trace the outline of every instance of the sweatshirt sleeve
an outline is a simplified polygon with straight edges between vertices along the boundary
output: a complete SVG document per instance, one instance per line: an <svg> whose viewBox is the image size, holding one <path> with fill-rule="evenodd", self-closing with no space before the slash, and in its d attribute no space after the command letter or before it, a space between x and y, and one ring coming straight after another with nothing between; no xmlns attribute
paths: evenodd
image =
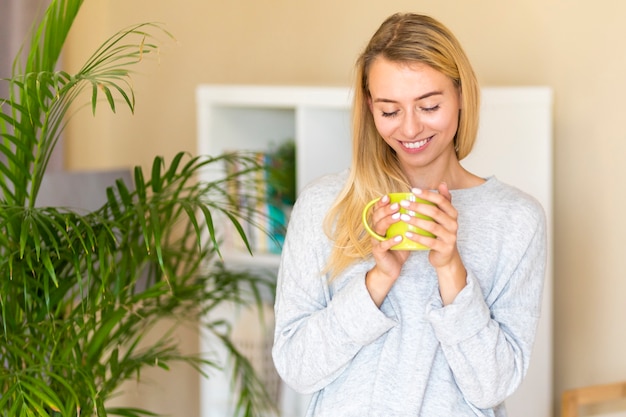
<svg viewBox="0 0 626 417"><path fill-rule="evenodd" d="M299 393L310 393L320 390L338 377L363 346L371 343L396 325L396 321L382 313L373 302L365 286L365 267L353 269L341 281L346 284L338 288L331 287L322 271L330 244L322 229L323 211L315 192L310 191L300 197L293 210L282 254L278 277L275 307L276 326L272 354L276 368L284 382Z"/></svg>
<svg viewBox="0 0 626 417"><path fill-rule="evenodd" d="M521 233L517 235L508 230L506 235L510 244L502 261L513 266L508 269L498 269L499 276L495 277L496 284L488 291L479 285L479 278L468 270L467 285L450 305L443 307L438 293L433 295L427 309L427 314L457 383L468 402L480 409L491 408L504 401L520 384L527 371L539 317L546 261L546 230L544 212L539 208L531 219L520 226Z"/></svg>

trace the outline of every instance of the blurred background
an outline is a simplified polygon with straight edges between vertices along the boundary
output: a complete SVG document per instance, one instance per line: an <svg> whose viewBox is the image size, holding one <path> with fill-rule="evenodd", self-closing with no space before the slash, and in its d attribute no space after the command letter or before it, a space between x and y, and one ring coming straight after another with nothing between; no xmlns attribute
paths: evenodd
<svg viewBox="0 0 626 417"><path fill-rule="evenodd" d="M352 86L354 60L383 19L397 10L429 14L443 22L457 35L469 56L482 86L550 86L554 93L554 389L555 415L563 389L626 379L626 303L622 300L626 290L626 218L623 214L626 200L626 103L626 24L626 3L609 0L526 0L522 1L480 0L469 2L463 0L367 2L352 0L231 0L225 3L212 0L87 0L77 20L64 57L65 67L74 72L103 40L125 26L146 21L162 22L177 40L162 39L160 57L140 66L133 78L138 101L135 116L122 111L114 116L103 110L94 118L86 108L73 120L66 135L60 164L69 170L108 169L150 164L155 154L170 158L179 151L197 152L195 89L198 84L232 84ZM137 388L137 395L162 403L160 411L173 416L198 416L198 376L190 369L174 369L170 374L157 373L147 387ZM180 336L191 351L197 349L197 337L192 329L181 329ZM6 21L17 22L0 8L0 36L6 36Z"/></svg>

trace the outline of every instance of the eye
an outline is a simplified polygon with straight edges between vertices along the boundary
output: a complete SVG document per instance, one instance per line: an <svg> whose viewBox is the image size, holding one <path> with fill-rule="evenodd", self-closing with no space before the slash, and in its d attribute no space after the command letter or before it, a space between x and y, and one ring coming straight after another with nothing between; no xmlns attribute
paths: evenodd
<svg viewBox="0 0 626 417"><path fill-rule="evenodd" d="M433 112L439 109L441 107L438 105L434 105L436 106L428 107L422 107L421 110L425 112Z"/></svg>
<svg viewBox="0 0 626 417"><path fill-rule="evenodd" d="M386 112L382 111L381 114L383 117L390 118L397 116L398 112L399 111L390 112Z"/></svg>

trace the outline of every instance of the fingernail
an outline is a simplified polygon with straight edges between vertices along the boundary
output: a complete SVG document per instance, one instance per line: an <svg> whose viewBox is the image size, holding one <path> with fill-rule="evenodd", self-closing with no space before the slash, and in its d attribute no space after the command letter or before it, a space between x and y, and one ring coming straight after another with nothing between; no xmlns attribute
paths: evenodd
<svg viewBox="0 0 626 417"><path fill-rule="evenodd" d="M400 203L401 206L404 207L408 207L410 205L409 201L403 200L401 200Z"/></svg>
<svg viewBox="0 0 626 417"><path fill-rule="evenodd" d="M407 231L405 234L406 237L410 238L414 236L415 235L411 232Z"/></svg>
<svg viewBox="0 0 626 417"><path fill-rule="evenodd" d="M382 200L383 203L385 203L389 202L389 197L388 195L384 195L381 200Z"/></svg>
<svg viewBox="0 0 626 417"><path fill-rule="evenodd" d="M402 214L400 217L402 221L406 221L404 222L410 221L411 217L410 216L406 214Z"/></svg>
<svg viewBox="0 0 626 417"><path fill-rule="evenodd" d="M398 203L393 203L390 207L391 210L397 210L399 207Z"/></svg>
<svg viewBox="0 0 626 417"><path fill-rule="evenodd" d="M419 188L414 188L410 191L414 194L418 195L422 193L422 190Z"/></svg>
<svg viewBox="0 0 626 417"><path fill-rule="evenodd" d="M401 215L400 214L398 211L396 214L395 212L392 216L391 215L392 219L397 220L399 219Z"/></svg>
<svg viewBox="0 0 626 417"><path fill-rule="evenodd" d="M403 239L401 235L399 235L395 237L394 240L396 242L401 242L402 240Z"/></svg>

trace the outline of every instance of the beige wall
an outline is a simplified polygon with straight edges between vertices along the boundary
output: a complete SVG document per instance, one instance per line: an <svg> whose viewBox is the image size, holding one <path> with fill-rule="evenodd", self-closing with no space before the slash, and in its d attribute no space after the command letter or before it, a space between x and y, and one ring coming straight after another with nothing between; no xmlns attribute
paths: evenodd
<svg viewBox="0 0 626 417"><path fill-rule="evenodd" d="M555 397L569 387L626 379L626 303L622 301L626 290L626 239L625 192L626 164L626 104L626 24L626 3L610 0L529 0L509 3L498 0L464 0L369 2L353 0L232 0L227 2L206 0L89 0L85 5L67 51L68 64L76 66L102 37L128 24L149 21L161 21L176 37L178 42L164 41L159 61L141 66L135 80L138 103L134 118L122 110L114 117L102 111L95 120L86 111L72 125L67 140L67 162L69 169L147 165L156 154L169 157L179 150L196 151L194 88L199 83L350 85L355 56L384 17L395 11L415 11L430 14L442 20L457 34L472 59L482 85L488 86L515 85L549 85L555 90L555 324ZM161 410L175 416L197 415L188 398L170 397L171 409Z"/></svg>

